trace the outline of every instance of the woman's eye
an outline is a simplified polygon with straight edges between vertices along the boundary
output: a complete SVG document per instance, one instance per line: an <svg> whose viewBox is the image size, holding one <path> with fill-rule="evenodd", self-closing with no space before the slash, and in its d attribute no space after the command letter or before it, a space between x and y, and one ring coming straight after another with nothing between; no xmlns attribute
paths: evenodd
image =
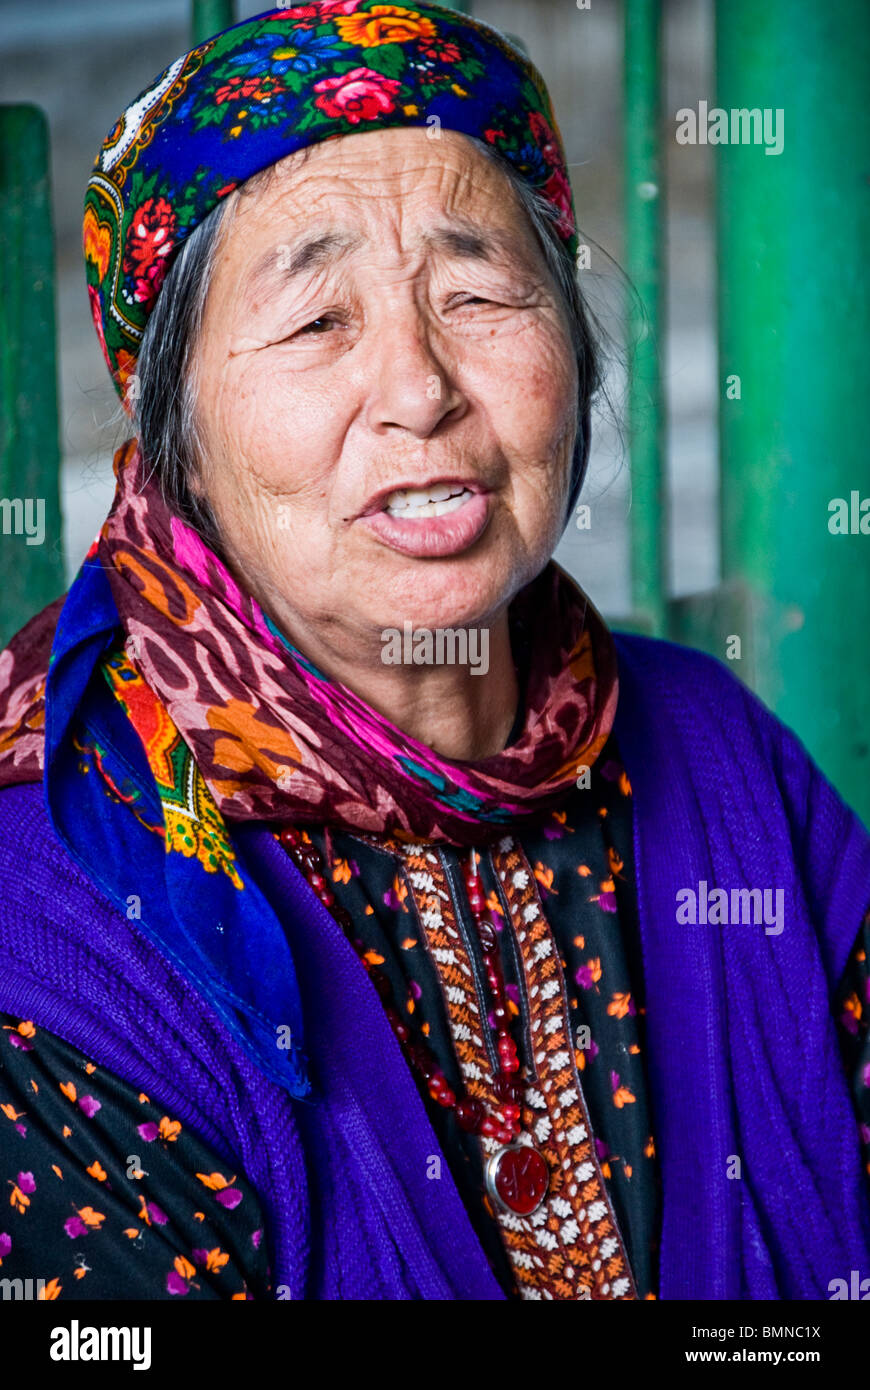
<svg viewBox="0 0 870 1390"><path fill-rule="evenodd" d="M298 330L298 334L319 334L324 332L324 326L334 326L336 321L332 316L324 315L310 322Z"/></svg>

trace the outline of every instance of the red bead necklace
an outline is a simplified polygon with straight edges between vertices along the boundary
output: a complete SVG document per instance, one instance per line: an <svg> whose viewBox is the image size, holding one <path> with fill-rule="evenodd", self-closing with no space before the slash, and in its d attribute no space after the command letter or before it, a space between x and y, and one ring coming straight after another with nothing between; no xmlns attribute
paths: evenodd
<svg viewBox="0 0 870 1390"><path fill-rule="evenodd" d="M546 1161L534 1145L516 1143L522 1131L520 1102L523 1090L518 1052L510 1030L510 1013L498 950L498 934L488 913L474 850L464 868L465 889L481 948L492 999L499 1067L492 1084L499 1105L489 1114L481 1102L464 1091L457 1095L427 1044L412 1041L409 1030L396 1009L390 979L366 959L360 941L352 941L380 998L388 1019L412 1066L423 1079L434 1102L455 1112L457 1122L465 1132L486 1136L502 1146L485 1161L485 1180L488 1194L510 1213L526 1216L538 1208L547 1193L550 1175ZM278 832L278 840L291 855L323 904L346 932L353 925L349 912L337 903L328 883L322 858L312 841L293 826Z"/></svg>

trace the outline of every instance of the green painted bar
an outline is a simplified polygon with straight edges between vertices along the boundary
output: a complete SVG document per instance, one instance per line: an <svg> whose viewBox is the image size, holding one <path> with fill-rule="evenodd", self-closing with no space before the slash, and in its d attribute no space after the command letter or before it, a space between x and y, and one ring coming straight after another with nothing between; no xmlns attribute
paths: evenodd
<svg viewBox="0 0 870 1390"><path fill-rule="evenodd" d="M865 263L870 239L870 125L866 111L870 80L870 8L844 0L801 6L797 23L793 0L721 0L716 9L716 107L782 110L783 152L767 155L763 144L722 144L716 149L719 297L723 579L746 594L747 630L758 692L799 735L847 800L870 822L870 534L831 534L831 500L870 499L867 405L870 376L870 284ZM740 399L726 400L726 378L740 377ZM870 531L870 502L855 519ZM771 122L769 145L775 149L776 126Z"/></svg>
<svg viewBox="0 0 870 1390"><path fill-rule="evenodd" d="M44 113L33 105L0 106L0 222L4 237L4 251L0 259L0 647L29 619L64 590L63 540L59 492L60 463L55 325L54 253L50 201L48 129Z"/></svg>
<svg viewBox="0 0 870 1390"><path fill-rule="evenodd" d="M232 25L236 19L236 7L235 0L192 0L191 15L191 41L193 45L199 44ZM264 5L264 10L269 5Z"/></svg>
<svg viewBox="0 0 870 1390"><path fill-rule="evenodd" d="M663 351L665 295L662 216L663 198L663 161L660 147L661 51L661 9L659 0L625 0L624 82L625 86L625 258L627 274L635 289L628 306L629 387L628 426L632 492L631 533L632 603L636 626L660 635L666 626L666 511L664 466L665 414L660 355Z"/></svg>

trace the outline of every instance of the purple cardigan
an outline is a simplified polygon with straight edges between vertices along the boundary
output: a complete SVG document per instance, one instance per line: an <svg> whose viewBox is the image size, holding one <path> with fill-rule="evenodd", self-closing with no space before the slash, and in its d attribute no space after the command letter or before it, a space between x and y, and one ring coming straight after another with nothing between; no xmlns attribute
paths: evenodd
<svg viewBox="0 0 870 1390"><path fill-rule="evenodd" d="M718 661L667 643L617 633L621 690L615 731L633 790L638 901L647 997L647 1050L654 1124L664 1186L659 1296L665 1299L826 1298L830 1279L870 1274L870 1217L855 1120L829 1005L870 900L870 836L821 775L797 740ZM237 848L286 926L305 1010L306 1043L322 1098L298 1102L257 1070L198 992L82 874L51 830L39 785L0 791L0 1008L34 1020L159 1100L256 1185L266 1208L280 1296L327 1299L502 1299L444 1160L439 1180L428 1180L439 1145L391 1028L350 944L267 830L253 825L235 828ZM762 925L679 925L676 894L703 881L712 887L783 889L784 931L768 935Z"/></svg>

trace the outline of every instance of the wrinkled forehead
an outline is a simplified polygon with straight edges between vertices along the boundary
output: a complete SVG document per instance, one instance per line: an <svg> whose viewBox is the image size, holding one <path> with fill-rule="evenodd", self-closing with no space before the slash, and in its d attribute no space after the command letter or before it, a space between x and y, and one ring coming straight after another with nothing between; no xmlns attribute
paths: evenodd
<svg viewBox="0 0 870 1390"><path fill-rule="evenodd" d="M426 128L408 127L348 134L300 150L264 169L241 185L234 197L239 214L263 215L270 207L294 208L300 220L317 215L321 204L358 203L361 209L375 214L380 206L386 213L400 210L415 193L441 201L445 208L461 200L470 207L491 203L494 209L513 193L507 179L492 158L488 158L478 141L457 131L441 130L434 136Z"/></svg>
<svg viewBox="0 0 870 1390"><path fill-rule="evenodd" d="M506 176L471 137L445 130L434 139L422 128L405 128L343 136L293 154L246 182L234 196L223 245L252 253L256 248L267 253L277 244L287 248L286 261L293 260L293 270L312 269L318 261L381 238L417 244L480 259L507 259L534 250L534 239L524 212ZM299 241L294 252L288 243Z"/></svg>

